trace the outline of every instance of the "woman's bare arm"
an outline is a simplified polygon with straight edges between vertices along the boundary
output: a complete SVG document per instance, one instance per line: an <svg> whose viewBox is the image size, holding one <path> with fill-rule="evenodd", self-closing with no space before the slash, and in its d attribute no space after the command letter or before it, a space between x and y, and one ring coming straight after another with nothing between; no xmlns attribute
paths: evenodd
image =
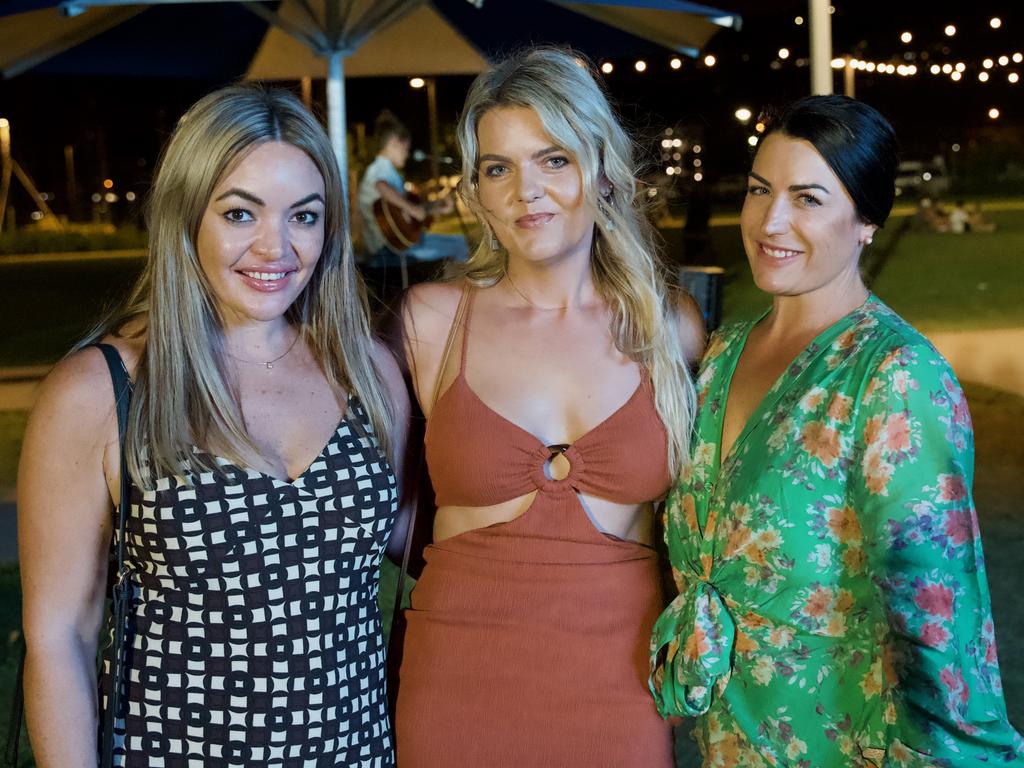
<svg viewBox="0 0 1024 768"><path fill-rule="evenodd" d="M97 750L97 693L96 664L97 642L102 620L113 509L110 487L117 488L118 444L113 392L108 369L100 352L90 348L60 363L45 381L25 432L18 478L19 553L24 602L23 619L27 648L24 685L28 725L37 764L41 768L95 767ZM115 467L113 479L105 467Z"/></svg>

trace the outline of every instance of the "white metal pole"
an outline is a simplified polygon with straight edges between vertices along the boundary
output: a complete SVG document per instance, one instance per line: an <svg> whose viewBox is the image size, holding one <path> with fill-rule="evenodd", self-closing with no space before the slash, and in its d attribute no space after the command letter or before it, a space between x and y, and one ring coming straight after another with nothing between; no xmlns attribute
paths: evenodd
<svg viewBox="0 0 1024 768"><path fill-rule="evenodd" d="M832 51L831 16L829 12L830 0L808 0L809 12L811 91L813 95L828 95L833 93L833 75L831 67Z"/></svg>
<svg viewBox="0 0 1024 768"><path fill-rule="evenodd" d="M329 137L336 154L341 175L345 202L348 206L348 176L345 119L346 112L343 56L342 52L334 51L328 55L327 60L328 68L327 91L328 131Z"/></svg>

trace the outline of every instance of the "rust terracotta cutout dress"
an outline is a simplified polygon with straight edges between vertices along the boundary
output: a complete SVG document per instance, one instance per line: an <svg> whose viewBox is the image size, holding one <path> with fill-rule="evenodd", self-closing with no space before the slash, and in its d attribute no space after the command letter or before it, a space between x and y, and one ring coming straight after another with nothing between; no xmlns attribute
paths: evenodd
<svg viewBox="0 0 1024 768"><path fill-rule="evenodd" d="M659 715L647 688L647 645L651 629L664 603L656 552L648 547L597 531L576 494L585 494L629 505L659 499L668 488L667 435L655 409L652 386L645 371L630 400L570 446L548 446L483 403L464 378L473 294L466 305L458 375L434 406L426 433L427 461L439 505L489 506L537 491L526 513L511 521L469 531L430 545L425 552L426 566L411 596L396 721L399 768L478 766L490 768L672 766L672 731ZM544 467L556 451L564 454L571 468L563 480L550 479Z"/></svg>

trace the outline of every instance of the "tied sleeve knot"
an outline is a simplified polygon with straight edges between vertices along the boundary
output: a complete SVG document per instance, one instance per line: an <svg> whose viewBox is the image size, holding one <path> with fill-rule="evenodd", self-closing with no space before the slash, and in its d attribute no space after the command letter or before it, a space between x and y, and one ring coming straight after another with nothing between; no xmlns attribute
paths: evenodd
<svg viewBox="0 0 1024 768"><path fill-rule="evenodd" d="M660 616L655 625L652 639L650 688L662 717L703 715L710 708L715 684L730 675L736 634L735 623L722 597L712 583L704 579L693 579Z"/></svg>

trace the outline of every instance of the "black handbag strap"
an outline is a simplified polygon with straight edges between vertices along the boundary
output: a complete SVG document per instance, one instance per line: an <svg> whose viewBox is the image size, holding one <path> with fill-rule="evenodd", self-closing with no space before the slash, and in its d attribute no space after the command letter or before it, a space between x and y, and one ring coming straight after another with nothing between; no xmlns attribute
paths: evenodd
<svg viewBox="0 0 1024 768"><path fill-rule="evenodd" d="M121 707L121 697L125 675L124 652L125 628L131 597L130 569L126 568L124 560L125 530L131 504L131 480L128 472L125 448L125 439L132 388L132 383L119 352L111 345L99 343L94 345L103 353L109 369L114 392L118 426L120 492L119 497L117 530L113 546L116 565L115 577L111 595L112 599L111 611L113 630L113 640L111 649L110 694L105 712L100 750L100 768L113 768L114 726Z"/></svg>
<svg viewBox="0 0 1024 768"><path fill-rule="evenodd" d="M23 693L23 682L25 659L25 646L24 635L20 634L18 645L19 660L11 703L9 726L3 758L3 768L17 768L18 764L21 734L24 708Z"/></svg>

